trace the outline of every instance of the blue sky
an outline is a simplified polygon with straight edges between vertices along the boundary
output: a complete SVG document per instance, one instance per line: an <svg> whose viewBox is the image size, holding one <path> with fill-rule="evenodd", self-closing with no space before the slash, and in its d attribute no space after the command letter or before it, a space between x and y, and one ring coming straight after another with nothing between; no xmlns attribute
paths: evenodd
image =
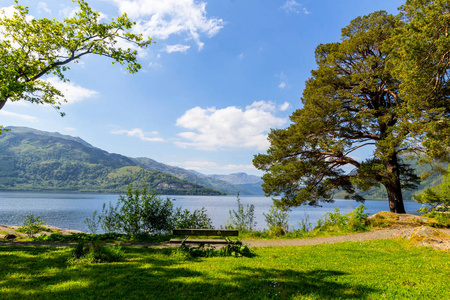
<svg viewBox="0 0 450 300"><path fill-rule="evenodd" d="M92 56L83 58L82 63L72 65L67 75L71 82L64 86L51 77L46 79L61 88L69 102L61 106L66 115L63 119L52 107L29 104L22 101L7 104L0 112L0 124L7 126L23 126L80 137L95 146L110 152L135 157L148 157L164 163L208 174L227 174L237 172L261 175L252 165L253 156L266 150L268 146L266 138L270 128L283 128L289 125L289 116L295 110L301 108L301 94L311 70L315 68L314 51L319 44L339 41L341 28L348 25L352 19L381 9L394 14L403 2L395 0L214 0L204 1L182 0L89 0L90 6L110 19L124 12L137 23L136 30L152 37L157 42L138 55L142 68L139 73L131 75L121 66L112 64L108 58ZM30 16L60 19L71 14L77 6L70 0L20 0L20 4L30 6ZM0 6L10 11L13 0L0 0ZM360 152L354 155L363 157L371 153Z"/></svg>

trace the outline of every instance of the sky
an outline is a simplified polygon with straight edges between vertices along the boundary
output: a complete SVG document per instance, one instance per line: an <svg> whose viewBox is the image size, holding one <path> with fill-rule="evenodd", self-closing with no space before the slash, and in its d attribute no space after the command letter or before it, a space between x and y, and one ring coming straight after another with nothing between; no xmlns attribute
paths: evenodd
<svg viewBox="0 0 450 300"><path fill-rule="evenodd" d="M239 172L255 175L263 174L252 166L253 155L264 152L270 147L266 137L271 128L287 128L290 114L302 107L301 97L305 82L310 76L310 71L316 68L314 50L320 44L340 41L340 29L349 24L352 19L381 9L396 15L403 1L393 0L128 0L87 0L91 7L102 14L106 21L126 12L129 18L137 22L134 31L150 37L157 42L139 52L138 60L143 67L137 74L128 74L124 66L112 65L112 59L93 55L83 57L79 64L72 64L65 76L71 81L63 84L51 76L45 78L64 93L69 103L62 104L63 118L52 106L31 104L24 101L8 102L0 112L0 124L6 126L23 126L80 137L94 146L110 152L133 157L147 157L166 164L209 174L227 174ZM29 6L31 18L62 19L72 14L77 5L70 0L19 0L19 4ZM0 0L0 8L10 11L14 0ZM363 151L355 154L361 158L371 154Z"/></svg>

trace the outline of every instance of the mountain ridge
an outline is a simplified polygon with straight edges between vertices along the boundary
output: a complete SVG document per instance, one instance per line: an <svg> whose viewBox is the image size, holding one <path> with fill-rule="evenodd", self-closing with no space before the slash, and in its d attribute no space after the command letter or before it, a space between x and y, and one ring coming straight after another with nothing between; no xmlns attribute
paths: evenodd
<svg viewBox="0 0 450 300"><path fill-rule="evenodd" d="M243 194L254 195L255 191L243 185L235 185L220 179L172 166L166 165L146 157L133 158L118 154L108 152L92 145L80 138L61 134L57 132L48 132L26 127L15 127L7 127L12 131L6 132L0 136L0 190L60 190L85 192L92 191L97 186L102 187L94 192L116 192L123 189L127 183L140 187L144 185L143 180L149 181L152 188L159 192L184 193L191 193L234 194L239 192ZM259 190L255 194L263 194L260 185ZM29 165L24 164L23 159L27 160ZM163 177L160 173L168 175ZM164 182L163 178L169 181Z"/></svg>

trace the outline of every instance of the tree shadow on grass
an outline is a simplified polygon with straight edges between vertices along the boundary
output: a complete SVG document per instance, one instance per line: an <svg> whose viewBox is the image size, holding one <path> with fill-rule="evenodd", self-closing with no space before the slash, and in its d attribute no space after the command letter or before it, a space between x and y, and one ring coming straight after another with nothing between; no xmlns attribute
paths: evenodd
<svg viewBox="0 0 450 300"><path fill-rule="evenodd" d="M125 248L125 261L116 263L77 265L69 265L65 262L70 256L70 249L62 249L34 247L8 247L0 250L0 290L4 299L48 298L55 299L87 298L92 299L197 299L201 298L218 299L269 299L276 298L283 299L303 296L320 299L363 299L377 291L365 286L339 280L345 273L332 270L301 270L255 267L252 259L245 258L233 259L229 258L219 259L188 259L176 254L176 249L159 249Z"/></svg>

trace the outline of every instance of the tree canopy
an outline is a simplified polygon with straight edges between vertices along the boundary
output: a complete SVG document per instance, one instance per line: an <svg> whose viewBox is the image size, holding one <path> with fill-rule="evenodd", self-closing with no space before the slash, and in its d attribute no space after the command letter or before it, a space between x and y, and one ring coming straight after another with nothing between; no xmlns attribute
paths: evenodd
<svg viewBox="0 0 450 300"><path fill-rule="evenodd" d="M450 86L449 82L450 58L450 2L446 0L407 0L405 4L400 7L401 11L399 16L403 22L401 27L396 30L396 34L387 43L392 49L391 57L388 66L400 81L400 95L407 103L406 109L402 111L401 118L408 119L410 123L409 128L417 144L421 146L420 151L432 157L436 157L448 161L450 157L450 152L448 148L450 144L450 103L449 98Z"/></svg>
<svg viewBox="0 0 450 300"><path fill-rule="evenodd" d="M61 81L67 81L64 72L69 69L68 63L77 63L85 55L94 54L111 58L115 62L125 65L130 74L136 72L142 67L137 61L137 49L146 47L152 43L151 38L145 38L139 34L130 33L134 23L124 14L108 23L102 22L101 13L93 11L85 0L76 0L78 8L73 17L66 18L62 21L44 18L37 19L28 15L30 9L21 5L15 0L15 11L12 17L4 14L0 17L0 60L1 64L0 73L0 110L7 101L16 101L23 100L39 104L50 104L59 110L61 104L59 99L63 99L63 93L46 80L45 75L57 76ZM119 47L118 41L124 41L130 45L126 50Z"/></svg>
<svg viewBox="0 0 450 300"><path fill-rule="evenodd" d="M400 96L399 89L401 83L386 66L392 50L385 43L396 35L396 30L402 26L400 19L381 11L363 17L359 17L351 21L350 25L342 29L342 42L319 45L316 50L316 60L318 67L311 72L311 77L306 83L302 99L303 107L294 112L291 117L292 124L287 129L273 129L269 135L270 147L266 154L260 154L254 157L254 165L259 169L265 171L263 188L266 195L282 196L274 202L280 206L289 207L303 204L318 205L320 201L332 201L334 192L339 189L345 190L352 199L363 200L356 189L366 190L374 186L384 185L387 191L391 212L405 213L401 189L415 188L419 180L411 168L401 160L402 155L409 153L417 147L411 136L411 124L405 116L408 103ZM353 152L366 148L368 158L361 160L354 157ZM342 167L352 166L354 171L346 172Z"/></svg>

